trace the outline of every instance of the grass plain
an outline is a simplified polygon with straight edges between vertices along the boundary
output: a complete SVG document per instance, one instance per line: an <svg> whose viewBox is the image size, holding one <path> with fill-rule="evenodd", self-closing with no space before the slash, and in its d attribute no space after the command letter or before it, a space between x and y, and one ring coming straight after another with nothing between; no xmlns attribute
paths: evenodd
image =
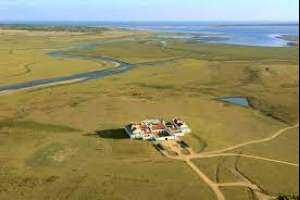
<svg viewBox="0 0 300 200"><path fill-rule="evenodd" d="M149 118L169 118L179 116L186 120L193 129L193 133L183 138L196 152L209 152L252 140L268 137L280 129L298 122L299 84L298 47L282 48L266 48L203 44L173 39L162 39L153 34L116 30L104 30L100 33L87 32L2 30L0 40L0 85L18 83L26 81L66 75L112 67L112 63L76 58L60 58L50 57L47 53L62 48L65 54L71 55L94 56L102 55L112 57L136 65L134 69L124 73L102 79L75 84L63 85L18 92L0 96L0 199L152 199L216 199L210 188L189 169L183 162L170 160L160 154L147 142L127 140L119 129L129 122ZM297 193L298 168L265 161L250 160L244 158L239 160L238 166L248 176L271 194ZM267 143L247 146L236 151L298 163L298 130L291 130L275 140ZM230 172L235 166L238 157L228 158L206 159L194 162L213 179L217 168L220 181L233 181L237 178ZM249 98L252 108L244 108L216 101L221 96L244 96ZM224 192L227 199L249 199L253 198L246 188L225 188ZM115 41L97 45L93 48L67 48L85 44L92 44L98 41ZM218 168L220 162L225 164Z"/></svg>

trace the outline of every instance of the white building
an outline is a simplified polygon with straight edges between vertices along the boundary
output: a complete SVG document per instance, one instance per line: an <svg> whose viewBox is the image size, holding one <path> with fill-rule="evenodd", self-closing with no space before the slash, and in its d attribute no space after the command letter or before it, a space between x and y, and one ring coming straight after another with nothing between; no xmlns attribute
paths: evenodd
<svg viewBox="0 0 300 200"><path fill-rule="evenodd" d="M177 118L176 118L171 121L167 122L158 119L148 120L136 123L131 123L125 126L125 130L131 139L137 139L158 141L167 140L174 140L178 137L183 136L186 134L191 132L191 130L185 122Z"/></svg>

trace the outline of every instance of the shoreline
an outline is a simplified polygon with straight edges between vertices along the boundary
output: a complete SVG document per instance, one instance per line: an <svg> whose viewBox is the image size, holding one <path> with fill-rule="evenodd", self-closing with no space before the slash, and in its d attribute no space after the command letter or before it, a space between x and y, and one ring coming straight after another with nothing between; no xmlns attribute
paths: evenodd
<svg viewBox="0 0 300 200"><path fill-rule="evenodd" d="M269 34L262 32L252 38L248 38L243 35L245 33L239 33L238 30L232 30L228 32L228 28L241 27L254 27L253 23L238 24L223 24L220 22L219 24L213 23L196 23L180 22L167 24L151 22L152 23L132 22L77 22L53 22L38 22L10 23L12 24L0 22L0 34L1 30L22 31L26 31L55 32L59 34L68 33L80 34L95 33L99 33L110 30L131 31L135 32L138 31L147 32L158 35L161 37L188 40L208 44L216 44L238 46L263 47L291 47L299 45L299 41L294 40L295 37L300 38L293 30L289 33L281 34L279 29ZM295 23L283 23L283 24L274 22L274 24L258 23L254 23L261 27L273 25L274 26L295 26L299 27L299 24ZM254 39L259 36L259 41Z"/></svg>
<svg viewBox="0 0 300 200"><path fill-rule="evenodd" d="M78 79L62 81L53 83L51 83L40 85L34 86L26 88L18 89L9 89L1 91L0 92L0 96L2 96L15 93L17 92L33 90L47 87L62 85L71 84L82 82L88 79L85 78L80 78Z"/></svg>
<svg viewBox="0 0 300 200"><path fill-rule="evenodd" d="M273 37L277 39L281 39L280 40L286 41L288 47L289 46L299 46L299 35L295 35L281 34L275 34L270 37Z"/></svg>

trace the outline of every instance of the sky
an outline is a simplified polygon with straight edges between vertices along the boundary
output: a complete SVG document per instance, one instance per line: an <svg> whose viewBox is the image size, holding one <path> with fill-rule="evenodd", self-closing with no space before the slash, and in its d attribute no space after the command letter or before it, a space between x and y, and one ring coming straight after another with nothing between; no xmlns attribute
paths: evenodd
<svg viewBox="0 0 300 200"><path fill-rule="evenodd" d="M299 17L299 0L0 0L0 21L298 21Z"/></svg>

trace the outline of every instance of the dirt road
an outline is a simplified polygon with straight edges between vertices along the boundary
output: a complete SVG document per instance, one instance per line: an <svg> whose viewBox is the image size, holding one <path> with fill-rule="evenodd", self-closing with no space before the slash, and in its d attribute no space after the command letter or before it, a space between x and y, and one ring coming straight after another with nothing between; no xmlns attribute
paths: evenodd
<svg viewBox="0 0 300 200"><path fill-rule="evenodd" d="M266 138L255 140L254 140L239 144L229 147L228 147L224 149L214 151L203 153L201 154L203 155L212 154L216 154L230 151L243 147L254 144L258 144L267 142L271 141L275 139L287 131L292 129L300 127L299 126L299 121L296 125L287 127L282 129L281 129L271 136Z"/></svg>
<svg viewBox="0 0 300 200"><path fill-rule="evenodd" d="M278 131L271 136L263 139L255 140L231 146L224 149L208 152L200 153L196 153L190 148L185 148L185 151L189 151L189 154L184 154L180 145L175 141L165 141L161 143L167 150L161 150L161 153L170 159L179 160L185 162L197 175L200 178L209 186L216 196L217 200L226 200L221 188L228 187L244 187L248 188L252 190L258 200L271 200L275 198L267 194L257 185L249 180L238 172L234 172L240 176L241 181L225 183L218 183L213 181L193 163L192 159L202 159L214 157L241 157L260 160L293 166L295 167L299 167L299 163L293 163L285 161L277 160L254 155L241 154L237 153L224 153L226 152L238 149L239 148L253 144L258 144L267 142L271 141L275 139L287 131L299 127L299 121L296 125L288 127L283 128Z"/></svg>

